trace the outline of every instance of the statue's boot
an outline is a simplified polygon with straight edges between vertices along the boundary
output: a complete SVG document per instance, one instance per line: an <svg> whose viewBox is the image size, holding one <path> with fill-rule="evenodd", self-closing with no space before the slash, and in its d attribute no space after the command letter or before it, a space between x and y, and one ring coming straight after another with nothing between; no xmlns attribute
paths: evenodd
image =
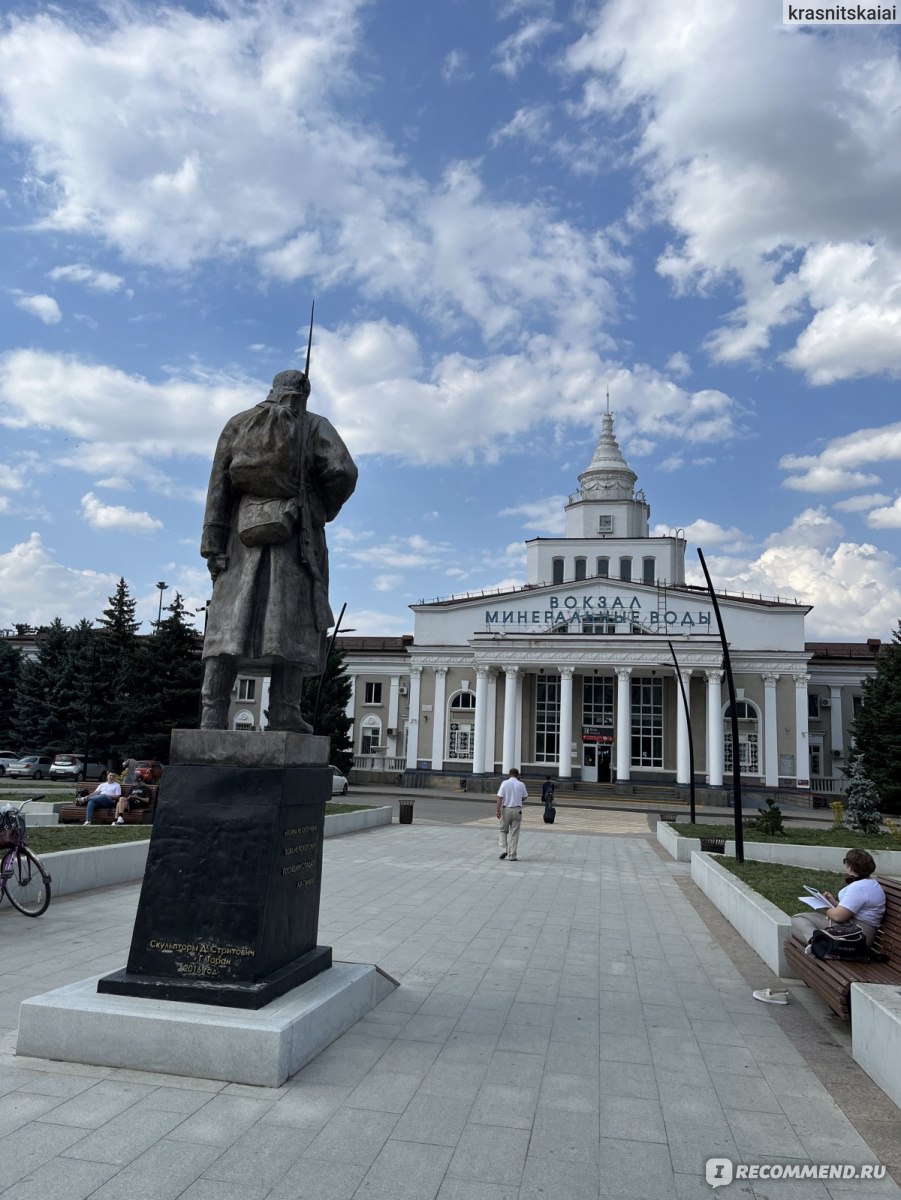
<svg viewBox="0 0 901 1200"><path fill-rule="evenodd" d="M271 671L268 716L268 730L285 731L313 734L313 726L303 718L301 710L301 701L304 677L302 668L287 664L275 664Z"/></svg>
<svg viewBox="0 0 901 1200"><path fill-rule="evenodd" d="M228 729L228 714L231 692L237 671L236 660L224 657L212 657L204 660L204 673L201 691L201 729Z"/></svg>

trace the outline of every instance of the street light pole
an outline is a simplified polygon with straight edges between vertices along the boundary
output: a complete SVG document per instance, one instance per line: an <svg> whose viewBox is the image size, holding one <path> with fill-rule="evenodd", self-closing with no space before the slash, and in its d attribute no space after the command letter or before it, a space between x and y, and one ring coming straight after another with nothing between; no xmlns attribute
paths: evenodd
<svg viewBox="0 0 901 1200"><path fill-rule="evenodd" d="M164 592L168 589L168 584L164 581L160 581L155 584L159 592L159 603L157 627L156 631L158 632L161 624L161 616Z"/></svg>
<svg viewBox="0 0 901 1200"><path fill-rule="evenodd" d="M688 737L689 761L690 817L691 825L695 824L696 815L695 804L695 765L693 735L688 696L687 696L679 663L672 643L668 639L667 644L671 654L681 694L686 721Z"/></svg>

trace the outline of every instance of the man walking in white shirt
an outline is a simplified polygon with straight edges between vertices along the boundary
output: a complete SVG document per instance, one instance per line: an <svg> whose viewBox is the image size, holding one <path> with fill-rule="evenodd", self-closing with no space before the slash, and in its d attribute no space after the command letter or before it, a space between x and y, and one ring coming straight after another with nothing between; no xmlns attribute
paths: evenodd
<svg viewBox="0 0 901 1200"><path fill-rule="evenodd" d="M517 852L522 816L523 804L528 795L527 789L519 778L519 771L515 768L511 768L507 779L501 783L497 796L497 818L501 823L499 829L500 860L506 859L517 862Z"/></svg>

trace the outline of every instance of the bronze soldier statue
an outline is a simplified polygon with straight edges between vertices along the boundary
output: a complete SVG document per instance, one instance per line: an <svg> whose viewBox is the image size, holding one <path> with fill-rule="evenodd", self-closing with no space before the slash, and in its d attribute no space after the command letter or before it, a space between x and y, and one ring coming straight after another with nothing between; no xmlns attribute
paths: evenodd
<svg viewBox="0 0 901 1200"><path fill-rule="evenodd" d="M307 371L289 370L275 376L267 400L229 419L219 439L210 476L201 547L214 583L205 636L201 728L226 729L231 692L238 669L264 667L270 671L269 729L310 733L312 727L301 717L301 689L304 676L321 674L326 665L326 630L334 623L328 597L328 560L324 525L335 518L355 488L358 471L342 439L328 420L305 409L311 389Z"/></svg>

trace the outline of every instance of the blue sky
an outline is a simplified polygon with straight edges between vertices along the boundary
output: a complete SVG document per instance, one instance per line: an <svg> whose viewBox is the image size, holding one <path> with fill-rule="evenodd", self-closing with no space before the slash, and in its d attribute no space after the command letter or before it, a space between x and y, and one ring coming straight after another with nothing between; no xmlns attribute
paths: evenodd
<svg viewBox="0 0 901 1200"><path fill-rule="evenodd" d="M311 407L334 422L361 466L359 489L330 530L333 607L348 602L346 625L365 635L409 632L418 599L524 582L524 539L562 532L562 503L591 457L609 386L618 438L652 505L652 528L687 530L691 579L700 581L694 547L700 545L720 587L812 602L809 638L887 637L901 615L901 426L897 392L901 363L901 84L898 27L783 28L781 0L447 0L328 0L174 5L65 3L5 5L0 30L0 625L98 616L121 574L152 621L162 579L198 608L210 593L197 548L210 455L226 417L264 397L273 373L302 363L310 301L317 300Z"/></svg>

